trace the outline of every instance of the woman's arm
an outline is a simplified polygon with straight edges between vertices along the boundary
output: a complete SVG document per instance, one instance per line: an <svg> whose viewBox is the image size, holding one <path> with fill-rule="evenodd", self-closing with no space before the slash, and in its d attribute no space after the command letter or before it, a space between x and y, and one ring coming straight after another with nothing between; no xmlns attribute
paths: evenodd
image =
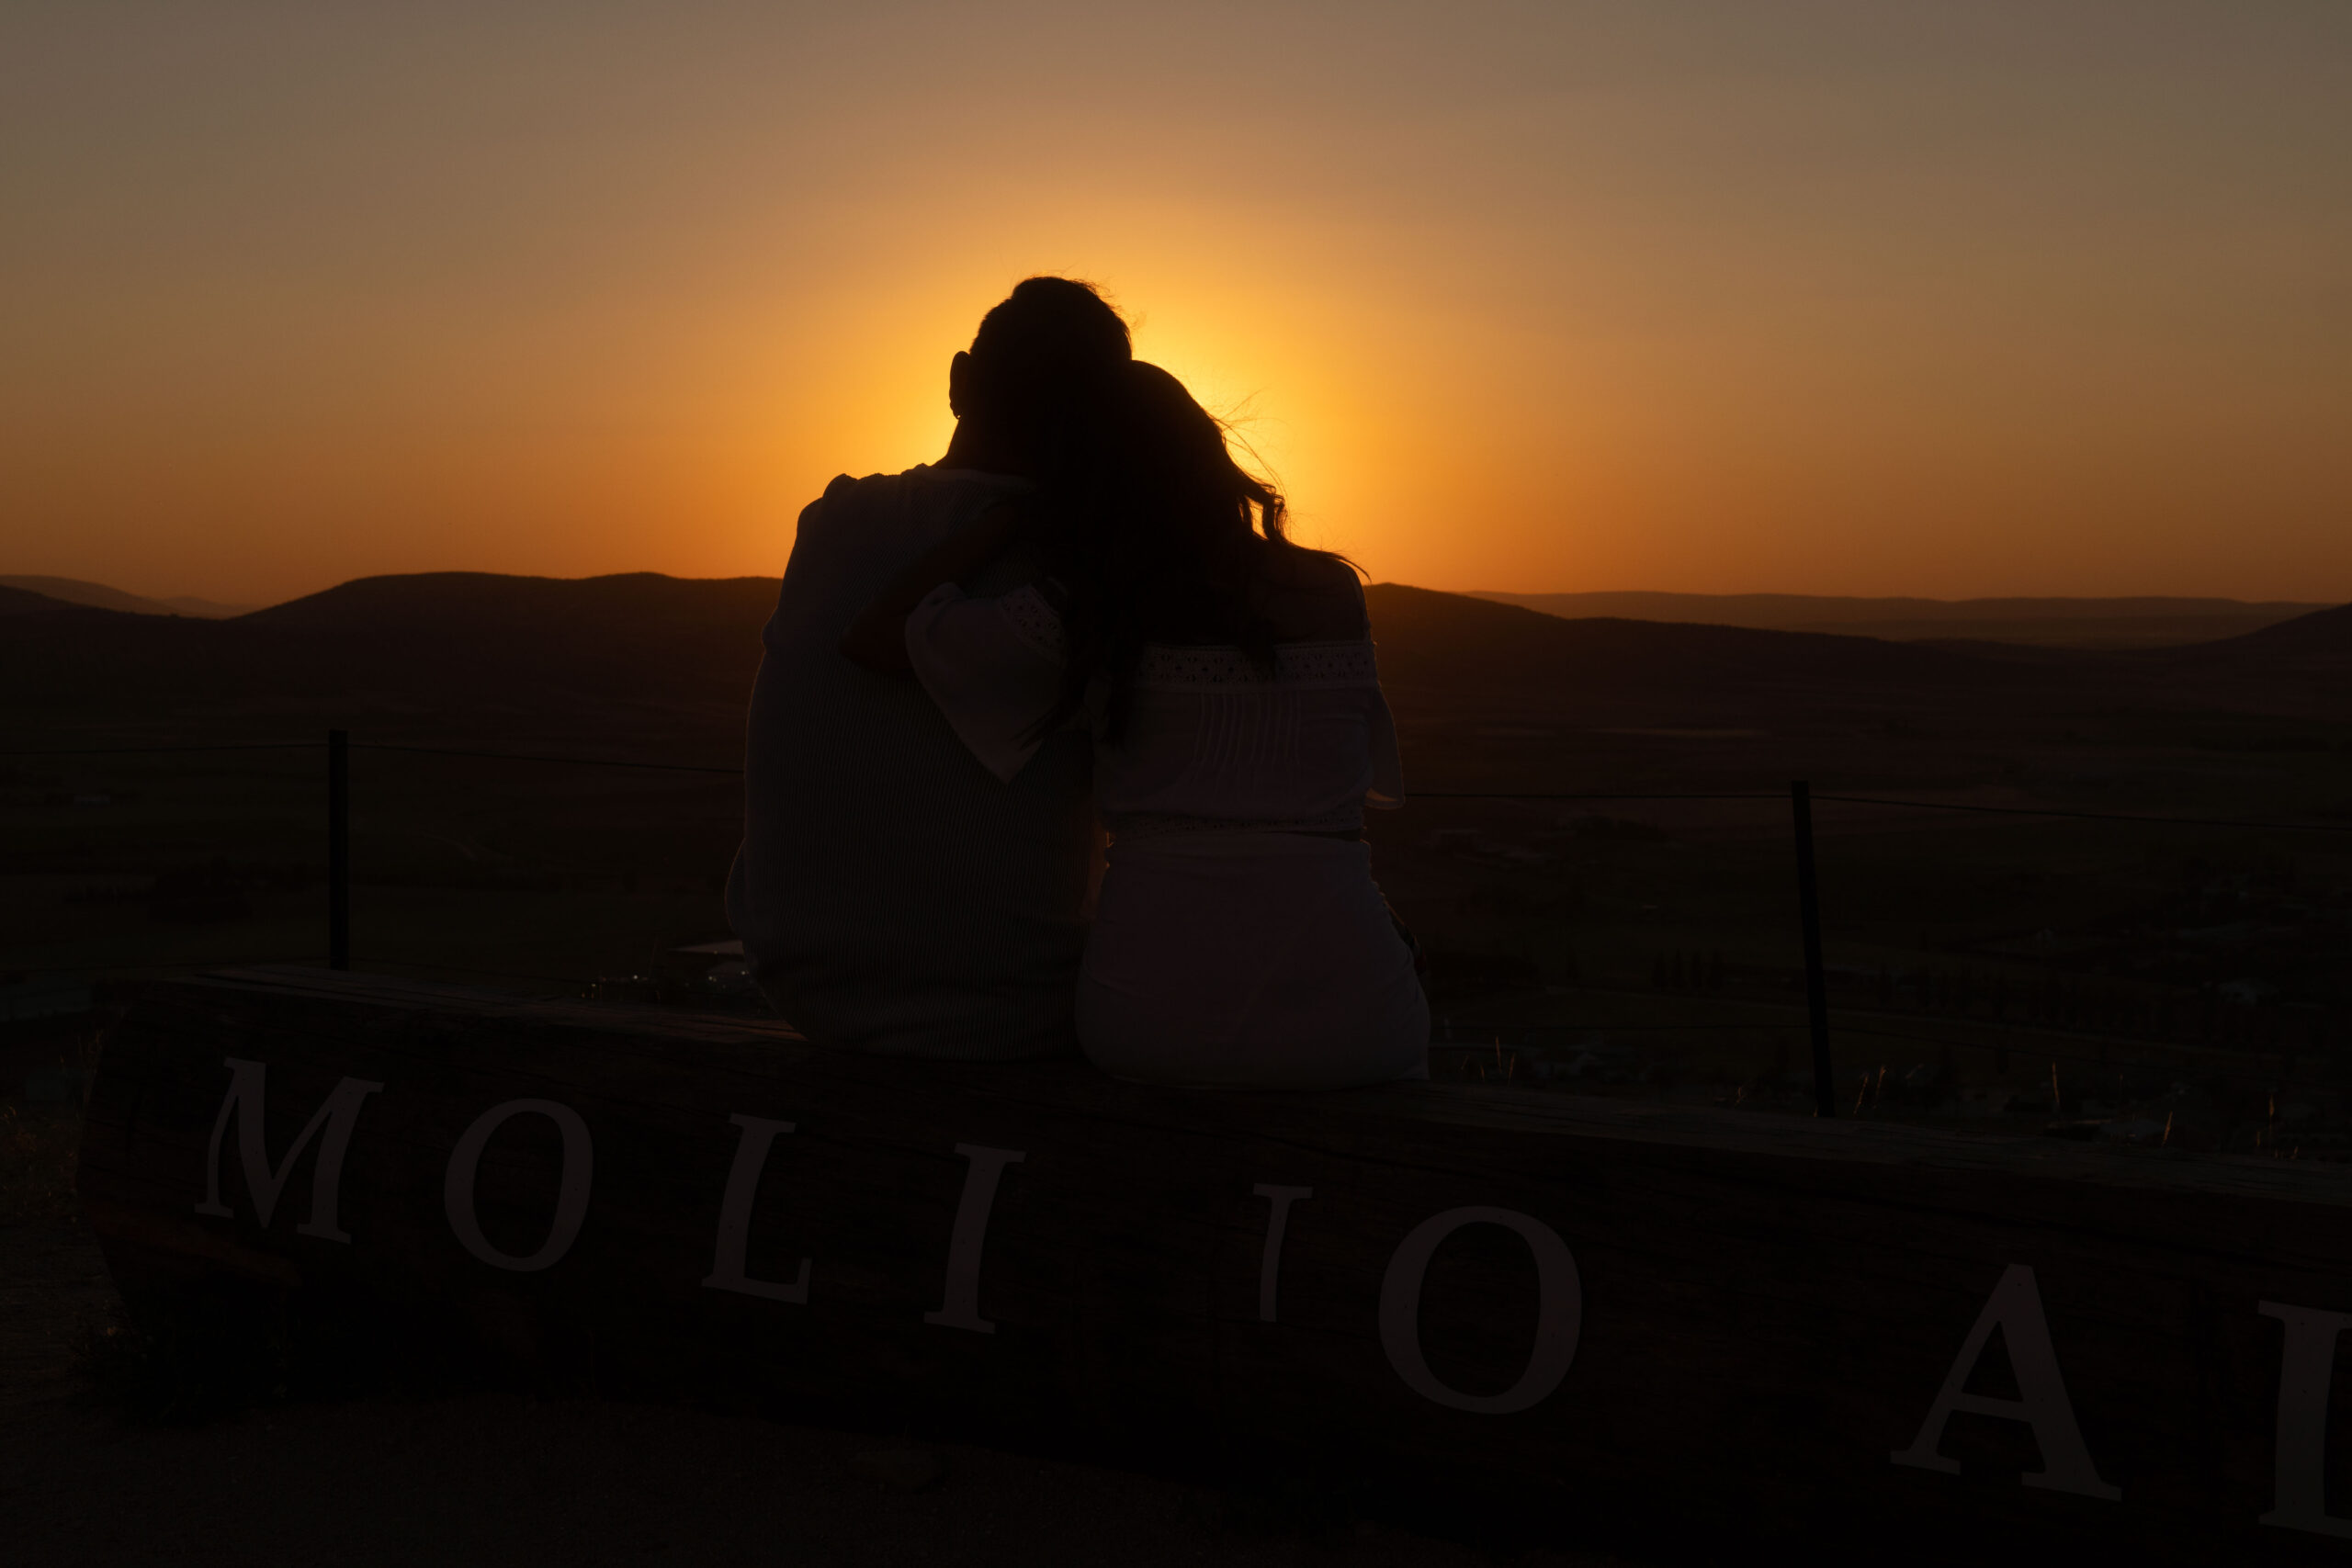
<svg viewBox="0 0 2352 1568"><path fill-rule="evenodd" d="M911 670L905 645L907 616L932 590L945 582L958 581L981 568L1001 552L1023 523L1025 510L1019 502L1008 501L993 505L975 522L938 543L904 570L872 601L839 643L839 652L863 667L884 673L905 673Z"/></svg>

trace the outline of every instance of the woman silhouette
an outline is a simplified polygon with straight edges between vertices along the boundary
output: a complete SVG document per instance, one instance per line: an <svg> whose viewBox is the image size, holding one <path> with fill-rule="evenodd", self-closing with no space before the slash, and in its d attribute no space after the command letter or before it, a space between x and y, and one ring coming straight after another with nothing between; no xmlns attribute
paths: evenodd
<svg viewBox="0 0 2352 1568"><path fill-rule="evenodd" d="M841 645L848 657L875 670L910 671L974 757L1011 787L1057 738L1078 728L1092 739L1096 807L1112 839L1097 914L1083 953L1076 1010L1080 1045L1099 1066L1131 1080L1314 1089L1425 1076L1429 1014L1408 948L1371 877L1363 811L1402 804L1394 727L1379 686L1361 587L1347 562L1286 539L1283 498L1235 463L1221 425L1164 369L1129 359L1056 379L1049 391L991 384L968 369L957 389L959 417L987 408L992 463L1033 482L925 554L873 600ZM989 592L975 576L1011 558L1035 562L1030 580Z"/></svg>

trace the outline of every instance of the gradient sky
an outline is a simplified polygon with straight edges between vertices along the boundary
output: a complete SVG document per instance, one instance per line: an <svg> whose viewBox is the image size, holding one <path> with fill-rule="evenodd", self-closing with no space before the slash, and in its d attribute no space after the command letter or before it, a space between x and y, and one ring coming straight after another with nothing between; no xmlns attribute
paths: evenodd
<svg viewBox="0 0 2352 1568"><path fill-rule="evenodd" d="M944 446L944 362L1013 280L1038 270L1097 279L1138 323L1137 344L1241 426L1293 499L1309 540L1348 549L1378 578L1450 588L1868 593L2189 593L2352 600L2352 4L1782 2L821 6L9 4L0 20L0 568L258 603L389 570L778 572L797 508L836 473L903 468Z"/></svg>

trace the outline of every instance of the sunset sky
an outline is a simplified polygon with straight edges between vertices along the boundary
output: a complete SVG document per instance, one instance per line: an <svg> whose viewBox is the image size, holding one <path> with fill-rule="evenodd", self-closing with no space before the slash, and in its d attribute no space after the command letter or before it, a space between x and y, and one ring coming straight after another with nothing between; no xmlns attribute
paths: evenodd
<svg viewBox="0 0 2352 1568"><path fill-rule="evenodd" d="M1097 279L1137 323L1137 346L1231 416L1289 493L1309 540L1348 549L1377 578L1448 588L1933 594L2164 593L2352 600L2352 4L2310 3L1867 3L911 5L51 5L13 0L0 23L0 571L83 576L135 591L266 602L378 571L777 573L797 509L834 474L904 468L944 447L946 359L1012 281L1041 270Z"/></svg>

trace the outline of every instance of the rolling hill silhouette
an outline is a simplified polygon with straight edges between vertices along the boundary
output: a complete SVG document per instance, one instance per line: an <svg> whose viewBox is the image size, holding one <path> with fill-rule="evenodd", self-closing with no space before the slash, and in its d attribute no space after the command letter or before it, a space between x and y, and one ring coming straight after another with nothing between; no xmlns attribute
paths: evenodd
<svg viewBox="0 0 2352 1568"><path fill-rule="evenodd" d="M1569 619L1478 598L1381 583L1367 592L1385 684L1408 705L1443 702L1545 707L1567 712L1655 705L1669 698L1681 707L1776 699L1881 697L1898 693L2006 694L2038 677L2010 660L1861 637L1601 617Z"/></svg>
<svg viewBox="0 0 2352 1568"><path fill-rule="evenodd" d="M0 583L0 616L62 613L84 608L37 592Z"/></svg>
<svg viewBox="0 0 2352 1568"><path fill-rule="evenodd" d="M681 580L646 572L571 581L470 572L368 578L229 620L198 620L78 607L20 590L0 590L0 693L14 707L134 712L272 701L387 705L425 714L561 707L588 715L615 704L740 712L759 661L759 635L778 591L776 579ZM1366 591L1385 676L1404 716L1534 706L1560 716L1813 711L1885 702L2035 708L2057 702L2166 706L2188 701L2264 711L2352 716L2352 607L2322 611L2242 637L2196 647L2123 653L1903 643L1861 637L1599 617L1571 620L1490 600L1380 583Z"/></svg>
<svg viewBox="0 0 2352 1568"><path fill-rule="evenodd" d="M2262 660L2281 657L2301 659L2343 659L2352 655L2352 604L2322 610L2243 636L2211 644L2193 650L2180 650L2206 661L2226 661L2245 659Z"/></svg>
<svg viewBox="0 0 2352 1568"><path fill-rule="evenodd" d="M224 623L220 630L264 648L294 651L345 689L416 698L471 690L501 701L718 701L740 705L747 697L760 655L759 632L774 607L779 585L776 579L682 580L647 572L571 580L472 573L435 573L363 579Z"/></svg>
<svg viewBox="0 0 2352 1568"><path fill-rule="evenodd" d="M107 585L76 579L33 575L0 576L0 588L27 592L68 604L147 615L222 618L246 613L256 606L230 604L192 595L180 595L160 599L129 593Z"/></svg>
<svg viewBox="0 0 2352 1568"><path fill-rule="evenodd" d="M1479 591L1475 597L1520 605L1566 618L1611 617L1870 637L1902 641L1996 642L2011 645L2111 649L2177 646L2236 637L2326 607L2319 603L2245 602L2213 597L1987 598L1951 601L1907 597L1877 598L1788 594L1694 594L1646 592L1621 592L1532 594Z"/></svg>
<svg viewBox="0 0 2352 1568"><path fill-rule="evenodd" d="M20 706L123 709L258 701L376 704L428 712L566 705L589 711L610 703L741 707L758 661L758 632L774 604L776 579L681 580L646 573L574 581L473 573L435 573L357 580L302 599L222 621L168 618L51 604L46 613L16 598L0 600L0 691Z"/></svg>

